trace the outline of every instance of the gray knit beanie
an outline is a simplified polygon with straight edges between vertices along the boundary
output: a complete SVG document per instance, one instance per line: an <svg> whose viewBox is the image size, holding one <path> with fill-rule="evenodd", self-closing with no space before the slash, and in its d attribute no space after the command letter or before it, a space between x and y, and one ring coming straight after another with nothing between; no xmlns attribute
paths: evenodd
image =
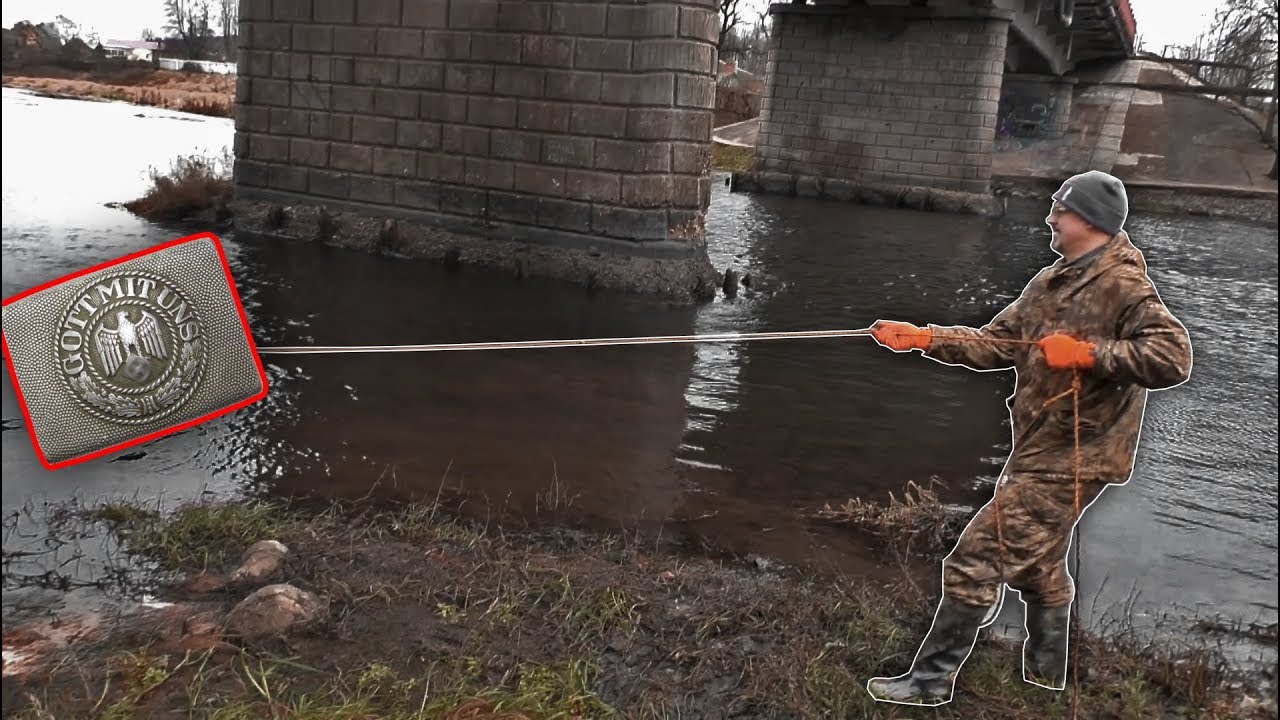
<svg viewBox="0 0 1280 720"><path fill-rule="evenodd" d="M1128 214L1128 201L1123 183L1117 178L1104 172L1093 170L1069 178L1053 196L1053 200L1082 216L1088 223L1112 235L1117 234L1122 228Z"/></svg>

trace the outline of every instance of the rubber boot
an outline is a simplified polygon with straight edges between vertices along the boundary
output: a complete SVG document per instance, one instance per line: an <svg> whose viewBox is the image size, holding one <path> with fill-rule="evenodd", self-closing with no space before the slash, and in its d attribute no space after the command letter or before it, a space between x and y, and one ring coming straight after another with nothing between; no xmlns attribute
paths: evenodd
<svg viewBox="0 0 1280 720"><path fill-rule="evenodd" d="M1032 603L1026 603L1026 627L1028 635L1023 652L1023 675L1025 681L1051 689L1065 690L1067 676L1068 646L1070 623L1070 605L1058 607L1046 607Z"/></svg>
<svg viewBox="0 0 1280 720"><path fill-rule="evenodd" d="M877 677L868 681L867 690L877 700L905 704L931 706L943 704L951 700L957 673L973 649L980 627L991 615L990 608L970 606L953 601L944 596L940 604L932 627L924 640L908 673L895 677Z"/></svg>

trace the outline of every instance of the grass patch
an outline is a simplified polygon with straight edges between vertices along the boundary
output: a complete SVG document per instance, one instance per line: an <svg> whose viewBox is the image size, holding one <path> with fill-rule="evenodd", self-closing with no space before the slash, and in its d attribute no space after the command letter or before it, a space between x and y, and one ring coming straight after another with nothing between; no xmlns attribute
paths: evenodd
<svg viewBox="0 0 1280 720"><path fill-rule="evenodd" d="M231 171L233 159L229 152L224 151L223 157L186 156L176 159L165 174L155 169L151 170L152 187L143 197L126 203L124 207L137 215L156 222L169 222L180 221L198 213L213 211L219 220L224 219L233 190Z"/></svg>
<svg viewBox="0 0 1280 720"><path fill-rule="evenodd" d="M98 72L87 72L58 67L43 66L5 70L4 85L22 87L51 97L70 98L91 98L124 102L216 117L234 117L234 76L228 75L171 71L142 68L120 68Z"/></svg>
<svg viewBox="0 0 1280 720"><path fill-rule="evenodd" d="M754 148L732 146L719 143L713 143L713 167L718 170L736 172L751 172L754 156Z"/></svg>
<svg viewBox="0 0 1280 720"><path fill-rule="evenodd" d="M878 704L864 691L867 678L904 672L931 622L934 600L904 584L887 587L855 579L793 577L669 553L636 538L496 529L461 519L433 505L334 505L324 508L251 502L189 505L166 514L122 501L79 513L83 521L110 529L125 549L186 572L228 570L254 541L276 538L290 547L287 581L327 599L330 615L317 626L276 641L257 641L228 651L176 652L156 639L166 634L144 625L124 623L98 645L82 644L54 671L5 690L12 717L145 717L170 711L197 718L394 719L680 717L909 717L1041 720L1070 717L1078 701L1079 717L1255 717L1235 706L1241 693L1212 652L1140 644L1133 635L1110 639L1086 636L1073 646L1072 659L1086 669L1078 694L1042 689L1022 681L1020 646L984 634L961 673L953 703L932 710ZM228 608L239 596L219 598Z"/></svg>
<svg viewBox="0 0 1280 720"><path fill-rule="evenodd" d="M891 548L904 555L916 551L934 555L946 552L953 548L965 526L967 517L943 504L931 487L924 487L909 481L901 499L890 492L888 504L870 502L860 498L852 498L836 509L826 505L811 515L816 519L834 523L850 525L878 536Z"/></svg>
<svg viewBox="0 0 1280 720"><path fill-rule="evenodd" d="M87 520L105 522L127 551L154 561L164 570L202 570L224 566L239 559L246 549L259 539L271 539L289 534L300 522L280 507L266 503L200 503L180 506L167 517L152 509L128 503L114 502L101 505L84 513Z"/></svg>
<svg viewBox="0 0 1280 720"><path fill-rule="evenodd" d="M505 685L491 686L478 683L478 672L458 674L450 684L432 686L441 679L430 673L419 676L406 675L386 663L372 662L339 674L326 674L287 658L255 656L243 651L228 660L215 661L209 651L176 657L144 650L137 652L121 652L109 658L99 697L85 716L106 720L150 717L179 701L186 715L223 720L286 718L297 720L353 720L371 718L383 720L544 719L598 718L614 716L615 711L590 689L599 668L589 661L578 660L552 665L525 663L514 669ZM28 693L25 707L10 716L16 720L41 720L57 717L58 698ZM474 657L460 664L476 668Z"/></svg>

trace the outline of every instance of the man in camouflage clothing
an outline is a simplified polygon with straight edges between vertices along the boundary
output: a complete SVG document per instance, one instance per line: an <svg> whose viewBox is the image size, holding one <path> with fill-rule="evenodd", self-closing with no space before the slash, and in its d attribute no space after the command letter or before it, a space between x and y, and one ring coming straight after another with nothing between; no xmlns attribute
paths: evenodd
<svg viewBox="0 0 1280 720"><path fill-rule="evenodd" d="M1148 390L1168 388L1188 380L1193 361L1188 332L1163 304L1147 274L1144 258L1122 229L1129 209L1123 183L1106 173L1092 171L1069 178L1053 196L1054 203L1046 222L1052 230L1051 248L1062 257L1033 278L1019 297L981 329L877 321L872 333L877 342L899 353L917 349L935 361L980 370L1015 369L1017 379L1011 407L1014 444L992 500L974 517L943 564L943 595L932 626L907 674L893 678L872 678L867 689L877 700L933 706L951 700L955 676L973 648L979 628L995 620L1005 583L1019 591L1025 606L1028 637L1024 646L1024 680L1055 689L1066 687L1069 613L1075 590L1066 563L1071 533L1082 511L1110 484L1124 484L1131 474ZM1077 502L1075 426L1071 390L1075 373L1079 378L1079 494Z"/></svg>

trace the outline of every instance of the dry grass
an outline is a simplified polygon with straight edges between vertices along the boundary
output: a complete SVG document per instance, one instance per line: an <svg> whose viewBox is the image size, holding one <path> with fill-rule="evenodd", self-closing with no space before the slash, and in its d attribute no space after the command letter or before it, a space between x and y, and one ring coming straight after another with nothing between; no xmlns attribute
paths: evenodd
<svg viewBox="0 0 1280 720"><path fill-rule="evenodd" d="M166 174L152 168L152 188L141 198L125 203L124 207L137 215L156 222L176 222L205 211L214 211L216 220L226 219L228 205L233 193L231 174L233 159L228 151L220 157L187 156L176 159Z"/></svg>
<svg viewBox="0 0 1280 720"><path fill-rule="evenodd" d="M98 73L73 71L54 67L34 67L6 71L3 77L4 85L25 88L52 96L74 98L96 98L164 108L184 112L220 117L233 117L234 108L235 76L229 75L141 69L122 69Z"/></svg>
<svg viewBox="0 0 1280 720"><path fill-rule="evenodd" d="M948 551L954 546L966 523L965 515L941 502L931 487L923 487L910 480L900 499L891 492L887 504L869 502L861 498L850 499L838 508L833 508L828 504L812 514L813 518L828 522L850 525L877 535L891 548L906 556L913 550L930 555Z"/></svg>
<svg viewBox="0 0 1280 720"><path fill-rule="evenodd" d="M714 143L713 148L713 166L719 170L737 172L751 172L754 155L754 148L746 148Z"/></svg>

